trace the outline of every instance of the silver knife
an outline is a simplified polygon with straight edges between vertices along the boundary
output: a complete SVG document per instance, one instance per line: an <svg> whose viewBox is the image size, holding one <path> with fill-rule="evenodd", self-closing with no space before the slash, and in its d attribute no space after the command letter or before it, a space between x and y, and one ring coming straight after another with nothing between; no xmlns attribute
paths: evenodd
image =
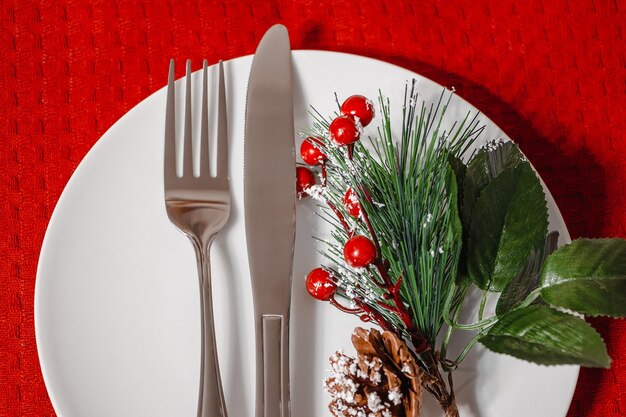
<svg viewBox="0 0 626 417"><path fill-rule="evenodd" d="M252 63L247 94L244 157L244 194L246 237L253 294L256 339L256 417L290 417L289 384L289 319L292 269L295 238L295 209L296 197L295 174L295 158L291 52L287 29L281 25L275 25L267 31L259 44Z"/></svg>

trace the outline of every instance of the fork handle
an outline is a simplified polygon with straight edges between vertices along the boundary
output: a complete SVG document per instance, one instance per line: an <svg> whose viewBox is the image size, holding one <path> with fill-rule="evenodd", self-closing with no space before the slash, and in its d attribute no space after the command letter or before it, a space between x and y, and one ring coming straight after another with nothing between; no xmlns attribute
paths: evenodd
<svg viewBox="0 0 626 417"><path fill-rule="evenodd" d="M216 346L211 285L211 271L209 254L210 244L206 250L196 248L197 252L200 290L201 316L201 368L198 403L197 417L227 417L227 413L223 393L219 369L218 355Z"/></svg>

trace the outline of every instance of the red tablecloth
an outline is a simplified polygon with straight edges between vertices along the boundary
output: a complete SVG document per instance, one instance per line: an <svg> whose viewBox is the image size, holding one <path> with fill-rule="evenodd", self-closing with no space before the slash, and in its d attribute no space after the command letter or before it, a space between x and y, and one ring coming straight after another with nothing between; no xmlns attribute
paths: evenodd
<svg viewBox="0 0 626 417"><path fill-rule="evenodd" d="M33 320L33 293L38 255L48 221L63 187L89 148L125 112L165 84L168 58L194 58L197 67L204 56L211 62L252 53L265 30L273 23L284 23L290 29L293 49L324 49L355 53L380 59L411 69L447 86L455 86L458 93L479 108L519 143L554 194L573 237L626 236L625 213L626 134L626 25L624 4L616 0L438 1L283 0L190 2L65 1L61 2L7 0L0 3L0 315L0 416L54 416L38 366ZM600 319L591 321L606 339L614 366L609 370L582 370L569 417L626 416L626 323Z"/></svg>

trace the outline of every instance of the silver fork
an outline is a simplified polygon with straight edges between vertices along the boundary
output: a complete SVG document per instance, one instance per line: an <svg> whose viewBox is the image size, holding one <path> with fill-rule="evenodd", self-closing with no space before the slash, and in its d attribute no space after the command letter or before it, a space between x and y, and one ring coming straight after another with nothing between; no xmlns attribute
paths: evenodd
<svg viewBox="0 0 626 417"><path fill-rule="evenodd" d="M198 178L193 175L193 163L191 121L191 61L187 59L186 72L186 89L184 123L183 170L182 177L178 177L176 171L174 59L170 63L167 97L164 161L164 189L166 209L170 220L189 238L196 252L200 291L202 336L201 341L201 366L197 417L227 417L220 376L215 338L211 286L210 247L216 235L226 224L230 216L231 200L229 191L226 105L223 66L219 61L217 136L217 164L215 177L210 176L209 159L207 61L203 62L203 88L202 95L200 144L200 173Z"/></svg>

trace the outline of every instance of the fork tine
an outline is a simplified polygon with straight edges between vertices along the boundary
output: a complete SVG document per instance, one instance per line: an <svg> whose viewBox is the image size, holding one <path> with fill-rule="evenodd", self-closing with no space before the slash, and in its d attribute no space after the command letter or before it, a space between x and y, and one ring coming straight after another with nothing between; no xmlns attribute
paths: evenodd
<svg viewBox="0 0 626 417"><path fill-rule="evenodd" d="M175 94L174 71L175 63L174 59L171 59L169 68L166 107L165 135L164 146L164 178L166 183L172 180L176 179L176 163L175 140Z"/></svg>
<svg viewBox="0 0 626 417"><path fill-rule="evenodd" d="M203 84L202 88L201 129L200 138L201 142L200 149L200 177L203 178L209 177L210 173L209 166L209 145L208 122L208 95L207 72L207 60L203 60L203 69L202 76Z"/></svg>
<svg viewBox="0 0 626 417"><path fill-rule="evenodd" d="M185 104L184 127L183 161L183 177L193 177L193 157L191 123L191 60L186 60L186 81Z"/></svg>
<svg viewBox="0 0 626 417"><path fill-rule="evenodd" d="M227 119L226 106L225 87L223 63L220 59L218 66L219 71L218 84L218 102L217 135L217 177L219 178L228 179L228 138Z"/></svg>

